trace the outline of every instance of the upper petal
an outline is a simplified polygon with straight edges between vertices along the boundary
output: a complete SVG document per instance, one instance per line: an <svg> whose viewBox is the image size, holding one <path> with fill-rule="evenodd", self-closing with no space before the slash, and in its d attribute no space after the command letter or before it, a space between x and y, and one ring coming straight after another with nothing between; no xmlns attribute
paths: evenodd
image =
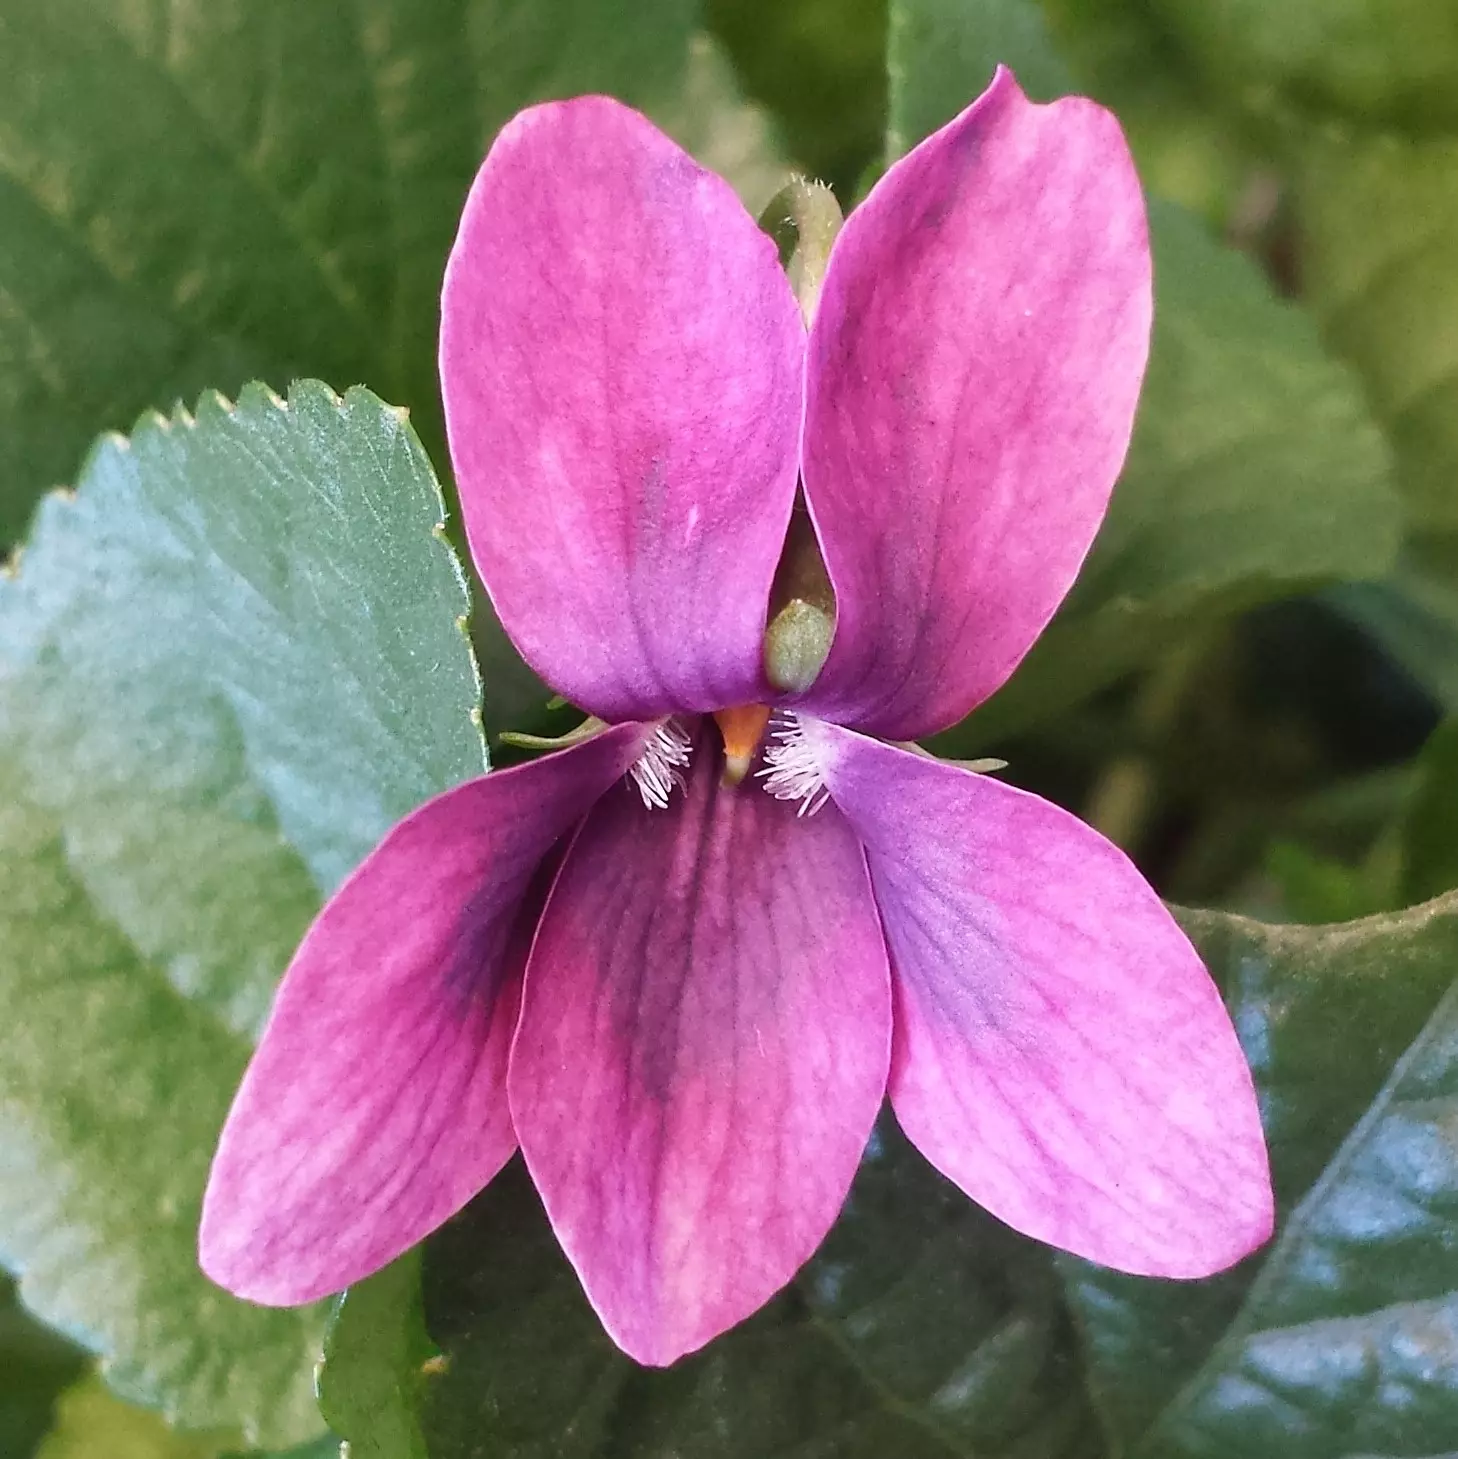
<svg viewBox="0 0 1458 1459"><path fill-rule="evenodd" d="M610 99L590 97L525 110L500 133L471 190L443 285L440 363L450 445L472 554L504 627L531 666L566 698L606 720L647 719L678 709L706 710L763 699L760 652L767 600L795 491L805 329L774 249L724 181L701 168L643 117Z"/></svg>
<svg viewBox="0 0 1458 1459"><path fill-rule="evenodd" d="M314 923L285 975L272 1014L225 1124L205 1195L200 1240L200 1264L216 1282L243 1297L270 1304L300 1304L337 1290L383 1266L445 1220L486 1184L516 1148L505 1090L506 1062L518 1006L520 976L531 929L517 924L529 881L553 843L632 762L644 738L642 726L626 725L560 754L468 782L433 799L398 824L334 895Z"/></svg>
<svg viewBox="0 0 1458 1459"><path fill-rule="evenodd" d="M1120 128L1111 113L1080 97L1041 107L1027 102L1009 72L1000 69L990 88L961 115L892 166L847 222L834 247L808 349L804 485L837 597L837 629L828 662L803 704L812 712L892 738L913 738L952 725L1005 681L1064 597L1093 539L1126 451L1147 351L1151 315L1151 273L1143 198Z"/></svg>
<svg viewBox="0 0 1458 1459"><path fill-rule="evenodd" d="M751 784L729 789L719 784L717 759L702 739L687 792L653 812L626 795L603 798L574 842L551 894L531 955L510 1074L511 1105L524 1155L560 1239L606 1329L627 1352L644 1363L667 1364L748 1316L784 1285L813 1251L839 1211L883 1097L889 1052L890 1006L885 953L859 845L835 810L804 820Z"/></svg>
<svg viewBox="0 0 1458 1459"><path fill-rule="evenodd" d="M1219 995L1191 945L1139 873L1117 848L1065 811L996 781L825 725L813 729L830 793L863 838L892 960L897 1024L889 1093L907 1136L957 1185L1015 1229L1107 1265L1142 1274L1193 1278L1225 1268L1269 1237L1272 1197L1266 1152L1250 1073Z"/></svg>

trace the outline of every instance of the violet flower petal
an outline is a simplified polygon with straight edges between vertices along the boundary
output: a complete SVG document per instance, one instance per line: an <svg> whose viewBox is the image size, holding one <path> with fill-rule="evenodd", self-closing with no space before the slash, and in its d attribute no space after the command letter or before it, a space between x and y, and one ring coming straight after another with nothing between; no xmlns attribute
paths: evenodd
<svg viewBox="0 0 1458 1459"><path fill-rule="evenodd" d="M511 1105L524 1155L557 1234L605 1327L623 1349L643 1364L666 1365L747 1317L787 1283L820 1242L841 1207L883 1096L889 1056L890 1008L886 956L859 844L833 807L805 821L758 789L721 787L716 758L701 739L686 794L676 794L666 810L648 812L627 795L611 794L598 804L570 850L547 905L531 955L509 1079Z"/></svg>
<svg viewBox="0 0 1458 1459"><path fill-rule="evenodd" d="M830 658L802 705L811 713L894 739L916 738L955 723L1005 681L1064 597L1087 553L1125 455L1147 351L1151 312L1150 264L1143 197L1118 123L1110 113L1081 97L1032 106L1005 69L962 115L893 165L847 222L834 247L809 345L804 460L805 489L839 605Z"/></svg>
<svg viewBox="0 0 1458 1459"><path fill-rule="evenodd" d="M905 1132L934 1165L979 1203L1021 1232L1120 1270L1167 1277L1198 1277L1230 1266L1268 1238L1274 1217L1267 1157L1250 1073L1215 986L1176 923L1122 852L1066 811L1000 782L824 724L806 731L819 755L831 795L863 839L892 960L896 1023L890 1098Z"/></svg>
<svg viewBox="0 0 1458 1459"><path fill-rule="evenodd" d="M505 629L531 667L572 702L609 721L654 718L676 710L705 711L766 698L760 656L767 601L796 489L805 329L775 250L723 180L705 171L640 115L607 98L590 97L528 109L503 128L475 180L445 276L440 361L451 450L472 554Z"/></svg>
<svg viewBox="0 0 1458 1459"><path fill-rule="evenodd" d="M449 1217L486 1184L516 1148L505 1091L507 1053L515 1024L526 941L512 950L514 924L532 874L555 842L634 761L646 737L643 725L625 725L556 755L465 783L429 801L397 825L327 903L296 954L221 1136L204 1201L199 1258L208 1276L235 1294L270 1305L296 1305L335 1291L383 1266Z"/></svg>

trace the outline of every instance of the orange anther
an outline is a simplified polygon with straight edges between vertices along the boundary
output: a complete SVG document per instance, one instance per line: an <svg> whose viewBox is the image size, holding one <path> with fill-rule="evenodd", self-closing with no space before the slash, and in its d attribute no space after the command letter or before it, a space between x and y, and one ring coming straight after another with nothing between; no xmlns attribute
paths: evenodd
<svg viewBox="0 0 1458 1459"><path fill-rule="evenodd" d="M769 706L758 704L751 704L715 711L714 716L721 733L725 751L724 783L731 785L738 785L748 774L771 713Z"/></svg>

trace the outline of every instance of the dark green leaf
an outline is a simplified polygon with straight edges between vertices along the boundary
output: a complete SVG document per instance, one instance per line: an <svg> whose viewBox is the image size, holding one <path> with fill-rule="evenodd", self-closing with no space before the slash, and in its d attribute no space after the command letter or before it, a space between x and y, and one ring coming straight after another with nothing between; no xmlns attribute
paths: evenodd
<svg viewBox="0 0 1458 1459"><path fill-rule="evenodd" d="M193 1427L241 1427L248 1442L278 1447L313 1436L321 1426L310 1388L323 1314L267 1311L228 1299L195 1270L197 1210L211 1148L278 975L318 901L396 817L482 766L473 664L460 626L466 601L459 570L440 536L441 495L403 415L361 389L340 400L321 384L303 383L284 401L251 386L235 408L210 396L196 414L144 420L130 441L111 437L93 452L76 494L49 499L16 575L0 583L0 856L6 872L0 914L0 1256L21 1270L27 1304L106 1359L106 1376L125 1394Z"/></svg>
<svg viewBox="0 0 1458 1459"><path fill-rule="evenodd" d="M1458 532L1414 536L1405 546L1393 571L1381 581L1344 584L1330 590L1325 597L1336 609L1366 630L1448 713L1458 713Z"/></svg>
<svg viewBox="0 0 1458 1459"><path fill-rule="evenodd" d="M1453 986L1458 967L1458 896L1409 911L1326 928L1272 927L1217 913L1188 913L1186 924L1223 985L1261 1092L1281 1218L1277 1240L1234 1272L1204 1283L1170 1284L1127 1278L1071 1261L1065 1267L1103 1412L1118 1446L1143 1459L1239 1459L1260 1453L1300 1459L1342 1459L1359 1451L1417 1453L1449 1447L1458 1435L1458 1269L1450 1237L1458 1189L1458 1163L1450 1133L1458 1114L1458 1013Z"/></svg>
<svg viewBox="0 0 1458 1459"><path fill-rule="evenodd" d="M702 1459L815 1455L827 1459L939 1459L959 1455L990 1459L1078 1459L1100 1453L1072 1359L1070 1335L1047 1252L1010 1234L933 1173L887 1120L874 1140L841 1221L792 1288L749 1322L668 1371L641 1370L616 1351L585 1302L518 1161L458 1219L427 1243L425 1283L427 1325L444 1352L443 1370L429 1381L426 1422L433 1459L489 1454L495 1459Z"/></svg>
<svg viewBox="0 0 1458 1459"><path fill-rule="evenodd" d="M1432 735L1417 762L1417 773L1402 826L1403 888L1407 900L1417 902L1458 887L1458 719L1449 719Z"/></svg>
<svg viewBox="0 0 1458 1459"><path fill-rule="evenodd" d="M649 103L677 82L695 12L694 0L648 0L604 7L599 0L361 0L341 7L280 0L0 0L0 502L0 543L14 537L35 494L74 473L85 445L100 428L126 426L141 409L249 380L314 374L346 384L363 380L415 409L430 443L438 444L434 351L440 275L461 202L490 135L519 107L547 96L605 89Z"/></svg>
<svg viewBox="0 0 1458 1459"><path fill-rule="evenodd" d="M78 1349L34 1320L19 1306L12 1283L0 1274L0 1454L10 1459L27 1459L51 1425L56 1397L85 1372L86 1358Z"/></svg>
<svg viewBox="0 0 1458 1459"><path fill-rule="evenodd" d="M326 1421L350 1446L350 1459L425 1459L426 1451L418 1414L423 1387L434 1373L435 1350L425 1330L420 1291L420 1258L417 1250L347 1291L339 1300L326 1332L323 1363L316 1378L320 1407Z"/></svg>

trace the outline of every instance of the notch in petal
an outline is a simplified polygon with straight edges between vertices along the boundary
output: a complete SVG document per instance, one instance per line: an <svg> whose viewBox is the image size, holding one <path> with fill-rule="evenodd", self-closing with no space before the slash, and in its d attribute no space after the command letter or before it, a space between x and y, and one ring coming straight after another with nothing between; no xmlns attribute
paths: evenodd
<svg viewBox="0 0 1458 1459"><path fill-rule="evenodd" d="M571 848L548 901L528 966L521 1023L511 1059L509 1096L523 1152L558 1236L606 1328L625 1351L646 1364L668 1364L748 1316L793 1278L838 1214L882 1100L889 1056L890 1013L887 963L861 851L845 821L831 808L807 822L754 787L721 785L717 758L702 738L686 793L655 812L617 795L601 801Z"/></svg>
<svg viewBox="0 0 1458 1459"><path fill-rule="evenodd" d="M1151 314L1151 270L1143 198L1120 128L1111 113L1080 97L1040 107L1026 101L1010 73L1003 69L974 105L891 167L848 221L835 243L808 349L804 485L838 603L837 628L827 665L802 703L811 712L893 739L915 738L955 723L1005 681L1063 599L1088 551L1127 449L1147 353Z"/></svg>
<svg viewBox="0 0 1458 1459"><path fill-rule="evenodd" d="M534 670L572 702L609 722L764 700L760 650L768 596L795 493L805 330L772 241L760 232L726 182L702 169L640 115L607 98L589 97L529 109L502 130L471 189L444 282L440 364L451 450L472 554L505 629Z"/></svg>
<svg viewBox="0 0 1458 1459"><path fill-rule="evenodd" d="M1124 853L1077 819L1043 800L987 778L826 725L812 728L830 794L863 839L892 960L896 1018L890 1096L902 1128L933 1164L977 1201L1017 1230L1113 1268L1164 1277L1199 1277L1229 1266L1269 1238L1274 1217L1268 1162L1250 1073L1219 995L1190 943Z"/></svg>
<svg viewBox="0 0 1458 1459"><path fill-rule="evenodd" d="M431 800L397 825L347 880L316 919L283 980L274 1009L224 1128L205 1195L200 1240L200 1262L209 1276L235 1294L269 1305L301 1304L340 1289L385 1265L448 1218L487 1183L517 1147L506 1099L506 1069L531 925L519 921L531 878L554 843L632 763L644 740L643 726L625 725L554 756L468 782Z"/></svg>

